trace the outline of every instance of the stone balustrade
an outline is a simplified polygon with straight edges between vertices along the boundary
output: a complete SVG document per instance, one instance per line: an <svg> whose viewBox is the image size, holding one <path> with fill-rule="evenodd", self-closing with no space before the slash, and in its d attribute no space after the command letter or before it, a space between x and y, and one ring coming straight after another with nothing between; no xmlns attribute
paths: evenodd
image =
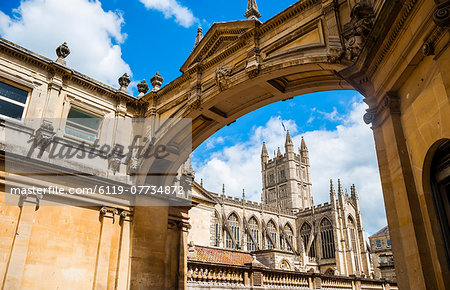
<svg viewBox="0 0 450 290"><path fill-rule="evenodd" d="M195 261L188 261L187 282L187 289L269 289L273 288L280 289L293 289L308 290L312 289L335 290L398 290L396 283L383 280L375 280L357 277L332 276L316 273L308 273L278 270L256 267L249 264L242 266L218 264Z"/></svg>

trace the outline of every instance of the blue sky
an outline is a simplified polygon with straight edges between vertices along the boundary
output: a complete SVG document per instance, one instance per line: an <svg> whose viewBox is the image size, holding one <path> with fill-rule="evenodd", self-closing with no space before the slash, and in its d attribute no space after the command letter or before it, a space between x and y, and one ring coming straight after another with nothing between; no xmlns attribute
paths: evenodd
<svg viewBox="0 0 450 290"><path fill-rule="evenodd" d="M189 55L193 47L198 26L202 26L205 33L214 22L242 20L246 9L247 0L190 0L104 0L100 1L80 0L9 0L0 2L0 35L5 38L51 59L56 59L55 48L66 40L72 52L66 59L68 66L114 87L118 87L117 80L125 71L132 77L131 92L137 96L136 84L143 79L149 80L157 71L163 76L166 84L180 75L179 69ZM313 191L316 204L328 201L329 179L341 178L345 188L355 183L359 191L364 223L368 232L373 233L386 224L379 178L371 129L362 122L362 116L366 107L360 95L353 91L339 91L318 93L297 97L289 101L275 103L244 116L231 125L219 131L197 149L192 156L198 182L203 177L206 188L213 191L220 191L224 182L228 195L239 196L245 187L249 199L259 200L261 185L259 157L262 141L266 141L271 153L279 146L283 148L285 134L281 122L291 131L296 146L300 146L300 137L304 136L310 151ZM264 1L258 0L258 5L262 16L260 20L265 21L297 1L291 0Z"/></svg>

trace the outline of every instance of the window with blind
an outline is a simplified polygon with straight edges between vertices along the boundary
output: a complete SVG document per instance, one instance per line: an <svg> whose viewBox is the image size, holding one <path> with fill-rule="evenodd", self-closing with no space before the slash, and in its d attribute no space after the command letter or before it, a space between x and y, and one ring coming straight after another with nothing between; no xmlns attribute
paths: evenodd
<svg viewBox="0 0 450 290"><path fill-rule="evenodd" d="M67 118L65 130L65 134L74 137L90 142L94 142L97 138L99 129L102 119L101 117L85 111L79 108L75 107L71 107Z"/></svg>

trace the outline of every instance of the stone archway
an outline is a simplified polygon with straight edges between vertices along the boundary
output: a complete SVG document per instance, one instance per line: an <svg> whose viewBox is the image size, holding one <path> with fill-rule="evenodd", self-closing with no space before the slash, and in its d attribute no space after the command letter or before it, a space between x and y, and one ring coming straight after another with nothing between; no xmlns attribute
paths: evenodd
<svg viewBox="0 0 450 290"><path fill-rule="evenodd" d="M188 118L192 120L192 150L215 132L245 114L270 103L307 93L327 90L354 89L364 95L369 108L363 119L373 127L381 178L400 288L444 289L448 282L448 266L437 263L438 257L427 211L427 202L423 200L423 189L418 182L420 173L416 168L421 168L426 149L437 140L450 136L449 106L450 78L448 39L448 1L415 0L397 1L374 0L348 1L301 0L264 23L254 20L214 24L195 48L181 68L182 75L161 89L153 91L142 98L148 104L146 116L157 121L166 118ZM426 117L432 118L433 126ZM152 164L143 164L149 168Z"/></svg>

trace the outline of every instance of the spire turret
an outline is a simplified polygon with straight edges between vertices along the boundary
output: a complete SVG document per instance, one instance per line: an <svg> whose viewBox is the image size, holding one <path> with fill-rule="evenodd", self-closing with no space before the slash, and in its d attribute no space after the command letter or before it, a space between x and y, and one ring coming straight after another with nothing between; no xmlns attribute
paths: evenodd
<svg viewBox="0 0 450 290"><path fill-rule="evenodd" d="M338 195L343 195L344 194L341 186L341 182L339 178L338 181Z"/></svg>
<svg viewBox="0 0 450 290"><path fill-rule="evenodd" d="M261 157L269 157L269 156L265 142L263 142L262 150L261 155Z"/></svg>
<svg viewBox="0 0 450 290"><path fill-rule="evenodd" d="M332 206L332 208L336 208L336 195L332 179L330 179L330 203Z"/></svg>
<svg viewBox="0 0 450 290"><path fill-rule="evenodd" d="M258 10L258 6L257 5L256 0L248 0L247 9L246 13L243 16L250 20L256 20L261 17L261 15Z"/></svg>
<svg viewBox="0 0 450 290"><path fill-rule="evenodd" d="M354 184L353 184L350 189L351 191L351 198L356 201L357 199L358 201L358 196L356 192L356 188Z"/></svg>
<svg viewBox="0 0 450 290"><path fill-rule="evenodd" d="M277 152L277 157L283 156L282 155L280 148L279 146Z"/></svg>
<svg viewBox="0 0 450 290"><path fill-rule="evenodd" d="M289 130L287 130L286 137L285 146L292 145L293 147L293 142L289 132Z"/></svg>
<svg viewBox="0 0 450 290"><path fill-rule="evenodd" d="M290 135L289 130L287 130L285 144L285 149L286 155L289 160L293 160L295 159L294 148L294 144Z"/></svg>
<svg viewBox="0 0 450 290"><path fill-rule="evenodd" d="M300 151L303 152L308 152L308 147L307 149L306 143L303 137L303 135L301 139L301 144Z"/></svg>
<svg viewBox="0 0 450 290"><path fill-rule="evenodd" d="M302 135L301 141L301 145L299 150L302 158L302 162L309 164L309 154L308 149L306 145L306 143Z"/></svg>
<svg viewBox="0 0 450 290"><path fill-rule="evenodd" d="M203 34L202 27L199 27L198 29L196 38L194 48L198 45L203 38Z"/></svg>

